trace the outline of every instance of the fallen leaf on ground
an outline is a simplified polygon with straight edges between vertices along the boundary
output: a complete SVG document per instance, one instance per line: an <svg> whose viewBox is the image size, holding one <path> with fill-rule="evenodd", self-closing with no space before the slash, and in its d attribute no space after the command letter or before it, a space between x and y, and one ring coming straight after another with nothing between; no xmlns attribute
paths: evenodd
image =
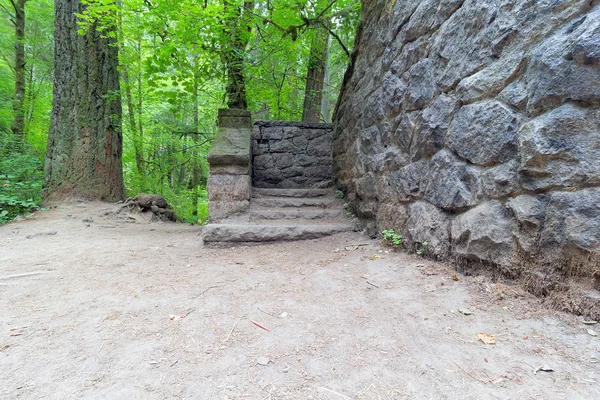
<svg viewBox="0 0 600 400"><path fill-rule="evenodd" d="M376 254L373 255L371 257L372 260L379 259L382 257Z"/></svg>
<svg viewBox="0 0 600 400"><path fill-rule="evenodd" d="M477 339L481 341L485 344L491 345L495 345L496 343L494 335L490 334L486 334L486 333L481 332L477 335Z"/></svg>
<svg viewBox="0 0 600 400"><path fill-rule="evenodd" d="M466 308L462 308L458 310L461 314L468 316L468 315L472 315L474 314L473 311L470 310Z"/></svg>
<svg viewBox="0 0 600 400"><path fill-rule="evenodd" d="M598 321L592 320L585 320L584 319L583 324L588 325L594 325L598 323Z"/></svg>
<svg viewBox="0 0 600 400"><path fill-rule="evenodd" d="M594 336L598 336L598 333L592 329L587 329L587 333L590 335L596 337Z"/></svg>
<svg viewBox="0 0 600 400"><path fill-rule="evenodd" d="M369 275L364 275L362 276L361 277L361 278L366 280L367 279L369 278Z"/></svg>
<svg viewBox="0 0 600 400"><path fill-rule="evenodd" d="M177 320L182 319L186 317L186 315L170 315L170 320Z"/></svg>
<svg viewBox="0 0 600 400"><path fill-rule="evenodd" d="M358 250L359 247L357 246L349 246L345 247L345 250L348 251L353 251Z"/></svg>
<svg viewBox="0 0 600 400"><path fill-rule="evenodd" d="M455 281L459 281L459 278L456 273L453 273L452 275L452 279Z"/></svg>

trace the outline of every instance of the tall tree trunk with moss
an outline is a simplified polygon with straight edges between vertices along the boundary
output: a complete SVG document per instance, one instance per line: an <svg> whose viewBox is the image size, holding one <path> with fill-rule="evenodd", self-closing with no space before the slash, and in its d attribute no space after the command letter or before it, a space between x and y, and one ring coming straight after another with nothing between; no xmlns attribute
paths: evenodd
<svg viewBox="0 0 600 400"><path fill-rule="evenodd" d="M25 5L28 0L10 0L15 12L14 16L15 34L15 65L14 69L15 75L15 94L13 106L14 117L12 127L13 135L19 140L23 140L25 133L25 121L24 104L26 84L25 79L26 70L25 49Z"/></svg>
<svg viewBox="0 0 600 400"><path fill-rule="evenodd" d="M46 199L53 200L76 198L111 201L123 200L124 196L122 161L121 105L118 66L118 46L114 39L109 38L110 28L100 33L93 24L84 35L78 33L77 14L83 13L86 7L78 0L55 0L55 62L52 118L48 138L44 175L44 195Z"/></svg>
<svg viewBox="0 0 600 400"><path fill-rule="evenodd" d="M236 0L223 0L224 12L224 44L221 56L227 71L227 86L226 91L228 108L235 109L247 109L246 86L245 68L244 67L246 48L250 39L252 13L254 8L254 1L243 1L243 5L241 8Z"/></svg>
<svg viewBox="0 0 600 400"><path fill-rule="evenodd" d="M309 57L304 100L302 121L310 123L319 123L321 119L321 110L326 69L327 65L327 55L328 33L324 27L318 26L315 30L310 52Z"/></svg>

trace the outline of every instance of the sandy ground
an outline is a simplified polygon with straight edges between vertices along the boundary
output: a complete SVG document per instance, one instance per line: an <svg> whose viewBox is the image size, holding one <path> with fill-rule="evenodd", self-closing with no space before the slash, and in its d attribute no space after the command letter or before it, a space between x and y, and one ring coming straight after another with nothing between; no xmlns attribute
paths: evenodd
<svg viewBox="0 0 600 400"><path fill-rule="evenodd" d="M540 303L519 289L478 277L453 276L452 268L403 253L387 253L378 243L358 234L348 234L312 241L219 249L204 248L200 238L201 228L177 224L134 222L104 214L110 207L104 204L77 203L37 214L21 222L0 226L0 399L502 399L600 399L600 338L589 335L588 327L600 332L600 327L583 325L583 318L544 310ZM495 335L496 345L485 344L475 338L481 332ZM469 308L474 314L466 317L457 310Z"/></svg>

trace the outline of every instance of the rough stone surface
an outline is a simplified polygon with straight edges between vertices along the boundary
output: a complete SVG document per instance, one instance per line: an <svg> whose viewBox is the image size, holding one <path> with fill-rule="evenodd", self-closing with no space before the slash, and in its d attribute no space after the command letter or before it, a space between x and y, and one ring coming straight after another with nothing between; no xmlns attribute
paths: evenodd
<svg viewBox="0 0 600 400"><path fill-rule="evenodd" d="M352 231L353 227L347 224L331 225L302 225L298 226L294 225L286 226L260 225L208 224L203 229L203 239L205 243L216 242L251 242L284 241L314 239L338 233Z"/></svg>
<svg viewBox="0 0 600 400"><path fill-rule="evenodd" d="M551 194L546 215L544 227L541 236L541 247L546 250L545 254L551 259L560 259L560 255L565 252L574 257L585 260L591 253L597 255L600 251L600 188L591 188L575 192L555 192ZM595 264L596 269L600 264Z"/></svg>
<svg viewBox="0 0 600 400"><path fill-rule="evenodd" d="M450 253L450 217L432 204L424 201L418 201L411 204L410 209L410 216L406 222L407 240L411 246L424 251L426 255L434 256L437 258L446 258ZM428 246L423 246L423 242L427 242Z"/></svg>
<svg viewBox="0 0 600 400"><path fill-rule="evenodd" d="M517 153L517 117L508 107L499 102L493 101L485 101L462 107L455 116L448 131L448 147L454 151L460 156L472 163L482 165L491 165L507 161L515 157Z"/></svg>
<svg viewBox="0 0 600 400"><path fill-rule="evenodd" d="M256 121L252 138L253 164L253 186L263 188L297 188L313 186L332 179L332 143L333 139L332 126L327 124L309 124L279 121Z"/></svg>
<svg viewBox="0 0 600 400"><path fill-rule="evenodd" d="M219 220L248 209L251 195L251 135L252 129L250 112L245 110L221 109L219 113L219 131L208 154L208 160L210 168L210 176L208 180L207 187L209 202L209 215L211 220Z"/></svg>
<svg viewBox="0 0 600 400"><path fill-rule="evenodd" d="M580 187L586 185L600 185L600 110L589 110L570 104L566 104L551 111L533 120L522 127L519 137L521 152L521 167L522 183L525 188L532 190L544 190L556 188Z"/></svg>
<svg viewBox="0 0 600 400"><path fill-rule="evenodd" d="M207 189L210 194L210 201L238 201L249 200L251 195L251 180L249 175L212 175L208 178Z"/></svg>
<svg viewBox="0 0 600 400"><path fill-rule="evenodd" d="M547 202L545 196L521 195L506 202L507 207L512 211L518 223L514 226L514 235L517 240L521 250L527 254L532 256L537 254L539 249L539 236L544 224Z"/></svg>
<svg viewBox="0 0 600 400"><path fill-rule="evenodd" d="M362 27L334 116L333 168L338 186L345 192L356 214L375 229L393 228L405 234L408 242L435 241L431 254L442 258L455 256L503 267L502 271L550 265L586 278L594 274L600 249L600 228L597 197L600 184L600 1L563 0L543 1L513 0L430 0L398 1L364 0ZM541 256L552 259L546 265Z"/></svg>
<svg viewBox="0 0 600 400"><path fill-rule="evenodd" d="M469 259L485 261L500 265L509 265L515 250L516 250L512 231L512 221L504 206L501 202L493 200L482 204L458 216L452 221L451 232L452 239L456 254Z"/></svg>

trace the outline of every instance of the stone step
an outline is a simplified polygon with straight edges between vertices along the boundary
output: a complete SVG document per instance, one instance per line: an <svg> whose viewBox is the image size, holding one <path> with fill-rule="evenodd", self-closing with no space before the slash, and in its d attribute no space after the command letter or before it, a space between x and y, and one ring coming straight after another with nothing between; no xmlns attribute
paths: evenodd
<svg viewBox="0 0 600 400"><path fill-rule="evenodd" d="M249 215L250 221L261 220L295 220L299 219L312 220L327 219L343 217L345 213L340 209L325 209L317 207L287 208L262 208L252 205L250 208Z"/></svg>
<svg viewBox="0 0 600 400"><path fill-rule="evenodd" d="M294 189L263 188L252 188L252 195L254 198L273 197L311 198L318 197L322 197L330 195L333 193L331 189L314 189L310 188Z"/></svg>
<svg viewBox="0 0 600 400"><path fill-rule="evenodd" d="M334 205L334 197L314 198L305 198L283 197L269 197L259 198L261 197L251 199L251 204L264 208L291 208L314 207L329 208Z"/></svg>
<svg viewBox="0 0 600 400"><path fill-rule="evenodd" d="M300 225L256 225L234 224L209 224L203 227L202 236L205 243L230 242L253 242L286 241L315 239L339 233L353 231L353 226L349 224Z"/></svg>

